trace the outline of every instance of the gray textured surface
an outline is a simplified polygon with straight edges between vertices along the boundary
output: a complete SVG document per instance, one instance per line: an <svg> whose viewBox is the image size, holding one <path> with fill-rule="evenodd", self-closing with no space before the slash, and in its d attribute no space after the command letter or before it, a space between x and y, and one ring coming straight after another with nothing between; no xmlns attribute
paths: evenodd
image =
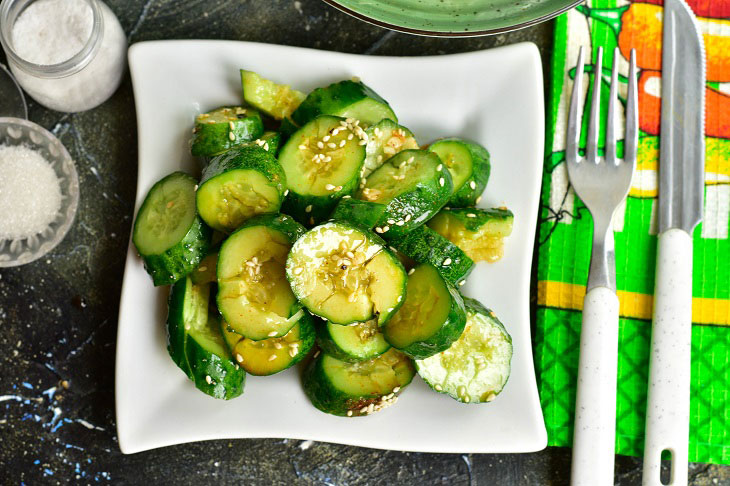
<svg viewBox="0 0 730 486"><path fill-rule="evenodd" d="M115 436L113 374L118 303L124 259L131 222L136 178L136 127L131 84L128 77L113 98L96 110L67 116L30 104L30 118L55 132L74 156L82 185L78 216L66 239L48 256L24 267L0 270L0 484L52 484L109 482L119 484L201 484L217 482L257 484L387 484L510 484L531 485L566 484L569 473L570 450L557 448L525 455L444 455L387 452L319 443L279 440L217 441L184 445L128 456L120 455ZM168 38L225 38L303 46L357 53L411 55L449 53L480 49L531 39L540 45L546 68L551 42L552 24L489 38L453 40L419 38L390 33L356 21L317 1L237 1L109 0L109 4L118 15L132 42ZM730 484L730 467L691 465L692 485ZM621 456L617 460L617 484L640 484L640 460Z"/></svg>

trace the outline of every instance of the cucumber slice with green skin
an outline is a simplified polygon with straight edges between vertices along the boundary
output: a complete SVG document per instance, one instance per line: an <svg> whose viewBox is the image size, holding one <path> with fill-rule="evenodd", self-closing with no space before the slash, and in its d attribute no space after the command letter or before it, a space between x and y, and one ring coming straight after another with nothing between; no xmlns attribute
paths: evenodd
<svg viewBox="0 0 730 486"><path fill-rule="evenodd" d="M386 249L384 241L365 229L350 223L338 221L331 221L312 229L293 244L286 263L286 274L295 296L310 312L336 324L345 325L357 322L364 322L377 317L378 325L383 325L395 313L405 300L406 274L402 265L392 253Z"/></svg>
<svg viewBox="0 0 730 486"><path fill-rule="evenodd" d="M146 271L151 275L155 286L172 284L193 271L207 252L210 245L212 232L196 214L195 195L196 180L184 172L174 172L156 183L150 190L139 210L134 225L132 239L137 251L143 259Z"/></svg>
<svg viewBox="0 0 730 486"><path fill-rule="evenodd" d="M412 132L408 129L400 125L389 119L384 119L379 122L367 128L368 142L366 146L366 157L362 172L362 177L367 177L376 169L382 165L386 160L403 150L420 148Z"/></svg>
<svg viewBox="0 0 730 486"><path fill-rule="evenodd" d="M447 394L458 401L466 403L480 403L492 401L503 389L510 375L512 351L511 337L493 312L483 307L478 301L464 297L467 313L467 323L463 334L448 350L426 359L416 361L417 372L431 388L438 392Z"/></svg>
<svg viewBox="0 0 730 486"><path fill-rule="evenodd" d="M266 131L263 135L252 142L251 143L259 146L276 157L281 146L281 142L282 138L278 132L270 131Z"/></svg>
<svg viewBox="0 0 730 486"><path fill-rule="evenodd" d="M348 197L340 200L334 210L330 218L334 220L353 222L363 227L371 229L376 225L385 211L386 205L356 199Z"/></svg>
<svg viewBox="0 0 730 486"><path fill-rule="evenodd" d="M374 91L359 81L344 80L324 88L320 88L313 90L292 114L292 119L298 126L303 126L310 121L321 115L333 115L358 120L363 129L380 121L385 118L397 121L397 117L387 102Z"/></svg>
<svg viewBox="0 0 730 486"><path fill-rule="evenodd" d="M257 145L232 149L212 159L210 163L203 172L203 176L196 195L196 201L199 214L206 223L216 230L229 233L238 227L245 221L258 214L278 213L286 190L286 175L272 154Z"/></svg>
<svg viewBox="0 0 730 486"><path fill-rule="evenodd" d="M328 218L340 198L351 193L357 188L360 172L365 156L365 134L361 128L335 116L320 116L310 122L293 134L282 149L278 160L286 175L289 191L283 210L305 224L315 224Z"/></svg>
<svg viewBox="0 0 730 486"><path fill-rule="evenodd" d="M454 207L465 207L477 204L488 183L490 172L490 154L485 148L474 142L456 138L449 138L437 141L429 146L428 150L438 154L442 161L447 166L452 177L454 189L453 194L448 204Z"/></svg>
<svg viewBox="0 0 730 486"><path fill-rule="evenodd" d="M474 262L457 246L427 226L423 225L410 232L402 238L394 240L391 243L397 250L418 263L428 263L435 267L444 279L452 284L456 285L464 281L474 268Z"/></svg>
<svg viewBox="0 0 730 486"><path fill-rule="evenodd" d="M317 323L317 343L324 352L342 361L355 362L367 360L377 357L391 348L385 339L375 319L362 323L358 323L344 326L327 322Z"/></svg>
<svg viewBox="0 0 730 486"><path fill-rule="evenodd" d="M412 380L415 373L414 365L408 357L393 348L383 354L370 360L351 363L339 360L325 353L321 354L309 363L303 375L303 385L305 393L315 407L326 413L341 416L365 416L382 410L395 403L399 395Z"/></svg>
<svg viewBox="0 0 730 486"><path fill-rule="evenodd" d="M424 359L448 349L461 335L466 323L466 314L462 297L456 289L442 277L434 267L428 264L421 264L411 271L408 280L406 301L401 308L386 325L384 332L386 340L395 348L416 359Z"/></svg>
<svg viewBox="0 0 730 486"><path fill-rule="evenodd" d="M252 340L258 340L284 336L299 321L299 316L292 316L291 310L296 301L285 275L285 263L292 245L306 230L286 214L260 216L248 221L222 244L217 267L217 280L218 284L217 301L218 309L232 331Z"/></svg>
<svg viewBox="0 0 730 486"><path fill-rule="evenodd" d="M209 313L208 308L210 284L194 285L188 276L174 284L169 298L167 326L168 336L168 351L172 359L194 383L198 389L215 398L226 399L234 398L242 394L245 382L245 371L233 362L221 335L218 317Z"/></svg>
<svg viewBox="0 0 730 486"><path fill-rule="evenodd" d="M392 157L365 179L355 198L388 205L375 228L375 232L390 240L401 237L424 223L439 211L450 197L452 190L451 176L436 154L422 150L404 150Z"/></svg>
<svg viewBox="0 0 730 486"><path fill-rule="evenodd" d="M222 329L224 337L234 359L246 372L256 376L266 376L278 373L293 366L305 358L315 344L315 330L313 317L301 308L297 315L301 316L291 330L282 337L272 338L256 341L246 338L228 330L227 324L223 320Z"/></svg>
<svg viewBox="0 0 730 486"><path fill-rule="evenodd" d="M296 90L287 85L281 85L262 77L254 72L240 69L243 97L246 103L258 109L277 120L281 120L291 115L307 96L303 93Z"/></svg>
<svg viewBox="0 0 730 486"><path fill-rule="evenodd" d="M264 132L263 122L259 113L249 108L237 106L233 107L223 107L197 116L191 142L191 152L193 156L207 157L214 156L232 148L260 137Z"/></svg>
<svg viewBox="0 0 730 486"><path fill-rule="evenodd" d="M486 209L468 208L452 208L444 209L428 222L429 227L458 246L475 261L495 262L504 255L504 239L511 234L514 217L512 212L505 208Z"/></svg>

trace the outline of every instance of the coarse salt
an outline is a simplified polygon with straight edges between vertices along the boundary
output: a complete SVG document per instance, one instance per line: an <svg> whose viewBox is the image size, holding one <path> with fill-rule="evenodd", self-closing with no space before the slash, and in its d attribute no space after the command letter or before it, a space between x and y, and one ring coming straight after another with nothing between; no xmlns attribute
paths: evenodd
<svg viewBox="0 0 730 486"><path fill-rule="evenodd" d="M24 145L0 145L0 212L3 216L0 220L0 239L21 239L40 233L52 223L58 214L62 198L59 180L54 170L42 154Z"/></svg>

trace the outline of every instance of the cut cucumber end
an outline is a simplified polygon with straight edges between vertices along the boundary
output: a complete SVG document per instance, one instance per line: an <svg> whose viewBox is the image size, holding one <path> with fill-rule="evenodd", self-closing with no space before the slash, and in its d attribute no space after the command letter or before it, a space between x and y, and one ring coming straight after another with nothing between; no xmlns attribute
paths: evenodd
<svg viewBox="0 0 730 486"><path fill-rule="evenodd" d="M489 152L479 144L466 140L455 138L440 139L429 146L428 150L438 154L443 163L447 166L453 180L453 194L449 200L448 204L453 207L465 207L475 205L486 187L488 182L491 168Z"/></svg>
<svg viewBox="0 0 730 486"><path fill-rule="evenodd" d="M240 69L242 87L244 100L251 105L277 120L281 120L290 116L306 97L304 93L296 90L287 85L283 85L275 83L253 72Z"/></svg>
<svg viewBox="0 0 730 486"><path fill-rule="evenodd" d="M328 322L317 325L317 341L321 349L326 353L342 361L355 362L372 359L384 353L391 347L384 338L376 319L361 323L357 323L345 326L334 324Z"/></svg>
<svg viewBox="0 0 730 486"><path fill-rule="evenodd" d="M259 113L253 109L237 106L230 106L217 109L197 116L191 142L191 154L200 157L211 157L222 153L232 148L251 141L261 136L264 131L263 122Z"/></svg>
<svg viewBox="0 0 730 486"><path fill-rule="evenodd" d="M504 239L511 234L514 215L507 209L452 208L440 211L433 219L428 222L429 227L458 246L475 261L482 261L493 262L499 260L504 254Z"/></svg>

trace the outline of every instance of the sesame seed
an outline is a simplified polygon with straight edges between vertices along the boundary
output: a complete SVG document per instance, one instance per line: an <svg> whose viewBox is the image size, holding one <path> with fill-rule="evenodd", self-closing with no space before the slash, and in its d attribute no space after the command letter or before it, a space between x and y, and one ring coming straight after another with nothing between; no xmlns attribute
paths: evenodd
<svg viewBox="0 0 730 486"><path fill-rule="evenodd" d="M345 195L341 198L344 199L348 199L352 197L351 195Z"/></svg>
<svg viewBox="0 0 730 486"><path fill-rule="evenodd" d="M272 331L267 334L269 337L273 337L277 335L277 331Z"/></svg>
<svg viewBox="0 0 730 486"><path fill-rule="evenodd" d="M459 287L460 286L463 286L466 282L466 280L462 280L458 282Z"/></svg>
<svg viewBox="0 0 730 486"><path fill-rule="evenodd" d="M392 390L392 394L393 392L394 394L399 392L401 388L398 386L397 386Z"/></svg>
<svg viewBox="0 0 730 486"><path fill-rule="evenodd" d="M234 130L235 128L233 121L229 121L229 126L230 130Z"/></svg>
<svg viewBox="0 0 730 486"><path fill-rule="evenodd" d="M475 218L476 216L477 215L473 213L469 213L468 212L467 217L471 218Z"/></svg>
<svg viewBox="0 0 730 486"><path fill-rule="evenodd" d="M410 164L414 161L415 157L416 156L411 156L411 157L407 159L407 163Z"/></svg>
<svg viewBox="0 0 730 486"><path fill-rule="evenodd" d="M450 265L452 263L452 259L448 257L443 261L443 265L446 266Z"/></svg>
<svg viewBox="0 0 730 486"><path fill-rule="evenodd" d="M346 254L346 256L350 258L354 258L354 253L350 251L347 251Z"/></svg>
<svg viewBox="0 0 730 486"><path fill-rule="evenodd" d="M326 184L325 189L329 191L336 189L334 188L336 187L332 184Z"/></svg>
<svg viewBox="0 0 730 486"><path fill-rule="evenodd" d="M398 221L396 223L397 226L402 226L406 223L402 220Z"/></svg>
<svg viewBox="0 0 730 486"><path fill-rule="evenodd" d="M207 270L207 266L202 266L198 268L199 273L200 272L203 272Z"/></svg>
<svg viewBox="0 0 730 486"><path fill-rule="evenodd" d="M347 136L347 140L349 141L353 139L355 134L351 133Z"/></svg>
<svg viewBox="0 0 730 486"><path fill-rule="evenodd" d="M287 188L284 193L284 196L287 196L289 194L289 190Z"/></svg>
<svg viewBox="0 0 730 486"><path fill-rule="evenodd" d="M390 227L386 225L382 228L382 232L384 233L388 231L389 231Z"/></svg>
<svg viewBox="0 0 730 486"><path fill-rule="evenodd" d="M169 209L173 207L174 205L174 201L170 201L166 204L166 208Z"/></svg>
<svg viewBox="0 0 730 486"><path fill-rule="evenodd" d="M272 354L269 358L268 361L272 361L276 359L277 357L277 355L276 354Z"/></svg>
<svg viewBox="0 0 730 486"><path fill-rule="evenodd" d="M328 142L330 140L330 136L329 135L325 135L322 139L323 142Z"/></svg>
<svg viewBox="0 0 730 486"><path fill-rule="evenodd" d="M367 140L362 140L357 144L363 146L367 144Z"/></svg>
<svg viewBox="0 0 730 486"><path fill-rule="evenodd" d="M374 228L376 232L377 233L383 233L383 229L380 227L376 227Z"/></svg>
<svg viewBox="0 0 730 486"><path fill-rule="evenodd" d="M336 187L335 190L337 191L341 191L343 188L344 187L340 185Z"/></svg>
<svg viewBox="0 0 730 486"><path fill-rule="evenodd" d="M324 149L324 143L320 141L317 142L317 147L320 149Z"/></svg>
<svg viewBox="0 0 730 486"><path fill-rule="evenodd" d="M244 362L243 361L243 356L241 354L237 353L236 356L236 360L240 363Z"/></svg>
<svg viewBox="0 0 730 486"><path fill-rule="evenodd" d="M353 415L353 411L352 410L348 410L347 412L347 416L350 417Z"/></svg>
<svg viewBox="0 0 730 486"><path fill-rule="evenodd" d="M483 196L479 196L479 198L478 196L475 202L477 204L481 201L482 197Z"/></svg>
<svg viewBox="0 0 730 486"><path fill-rule="evenodd" d="M391 224L395 224L395 220L391 219L389 219L388 218L387 223L393 225Z"/></svg>
<svg viewBox="0 0 730 486"><path fill-rule="evenodd" d="M208 384L211 384L213 380L212 379L209 375L206 375L205 379Z"/></svg>
<svg viewBox="0 0 730 486"><path fill-rule="evenodd" d="M282 347L281 343L277 342L273 343L274 348L277 349L281 349Z"/></svg>
<svg viewBox="0 0 730 486"><path fill-rule="evenodd" d="M469 396L465 396L463 400L464 400L465 403L469 403L470 402L470 398Z"/></svg>
<svg viewBox="0 0 730 486"><path fill-rule="evenodd" d="M361 407L360 412L361 414L365 414L367 412L368 408L367 406L362 408Z"/></svg>
<svg viewBox="0 0 730 486"><path fill-rule="evenodd" d="M441 390L442 392L442 386L438 384L437 383L434 387L435 390L440 392Z"/></svg>
<svg viewBox="0 0 730 486"><path fill-rule="evenodd" d="M445 183L445 180L442 176L439 180L439 185L443 187Z"/></svg>
<svg viewBox="0 0 730 486"><path fill-rule="evenodd" d="M407 222L411 220L411 215L409 214L407 214L405 218L405 222Z"/></svg>
<svg viewBox="0 0 730 486"><path fill-rule="evenodd" d="M412 275L415 271L415 268L411 268L408 272L408 275Z"/></svg>
<svg viewBox="0 0 730 486"><path fill-rule="evenodd" d="M439 164L436 168L437 171L441 171L443 168L443 164Z"/></svg>
<svg viewBox="0 0 730 486"><path fill-rule="evenodd" d="M345 146L347 142L346 140L342 140L339 144L340 149L341 148Z"/></svg>
<svg viewBox="0 0 730 486"><path fill-rule="evenodd" d="M352 118L346 118L345 121L346 124L352 124L355 120Z"/></svg>
<svg viewBox="0 0 730 486"><path fill-rule="evenodd" d="M319 355L320 354L320 350L318 349L313 356L315 358L317 358Z"/></svg>
<svg viewBox="0 0 730 486"><path fill-rule="evenodd" d="M328 148L336 148L337 146L338 145L332 142L328 142L327 145Z"/></svg>
<svg viewBox="0 0 730 486"><path fill-rule="evenodd" d="M314 225L314 221L315 222L313 217L310 217L309 222L310 225Z"/></svg>
<svg viewBox="0 0 730 486"><path fill-rule="evenodd" d="M263 148L267 151L269 151L269 145L268 143L264 143L263 146Z"/></svg>
<svg viewBox="0 0 730 486"><path fill-rule="evenodd" d="M312 211L312 205L308 205L307 207L306 205L305 212L307 212L308 213Z"/></svg>
<svg viewBox="0 0 730 486"><path fill-rule="evenodd" d="M470 181L469 185L472 190L475 190L476 189L476 185L475 181Z"/></svg>
<svg viewBox="0 0 730 486"><path fill-rule="evenodd" d="M372 413L374 411L374 407L375 405L376 404L372 403L368 405L367 411L368 413Z"/></svg>
<svg viewBox="0 0 730 486"><path fill-rule="evenodd" d="M299 351L295 348L291 348L288 352L288 353L290 356L291 357L295 357L298 352Z"/></svg>
<svg viewBox="0 0 730 486"><path fill-rule="evenodd" d="M489 402L493 401L496 397L496 394L492 392L493 393L489 393L491 394L487 396L486 401Z"/></svg>
<svg viewBox="0 0 730 486"><path fill-rule="evenodd" d="M235 134L233 132L229 132L229 138L231 141L235 141Z"/></svg>

